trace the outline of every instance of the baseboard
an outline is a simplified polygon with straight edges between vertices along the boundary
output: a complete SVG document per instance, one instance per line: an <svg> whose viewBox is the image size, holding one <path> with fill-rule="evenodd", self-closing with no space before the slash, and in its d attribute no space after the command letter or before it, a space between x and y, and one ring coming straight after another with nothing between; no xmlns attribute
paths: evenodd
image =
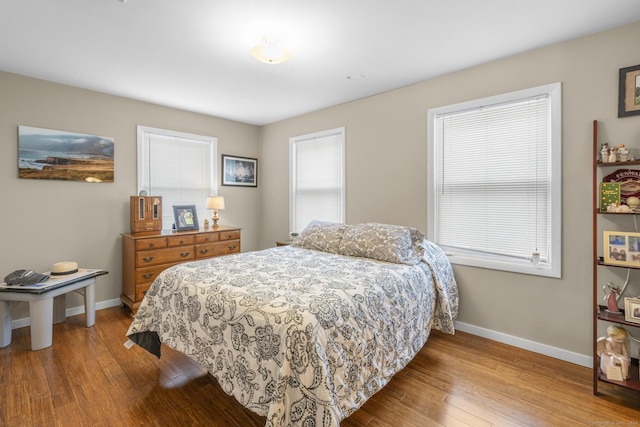
<svg viewBox="0 0 640 427"><path fill-rule="evenodd" d="M118 299L96 302L96 311L99 310L117 306L122 305L119 297ZM16 329L28 326L30 326L30 320L29 316L24 318L16 319L12 320L11 325L11 329ZM68 308L65 311L66 317L69 317L85 313L84 305Z"/></svg>
<svg viewBox="0 0 640 427"><path fill-rule="evenodd" d="M455 322L455 328L458 330L499 342L558 359L590 368L593 367L593 358L589 356L576 353L521 338L509 335L495 331L459 322Z"/></svg>

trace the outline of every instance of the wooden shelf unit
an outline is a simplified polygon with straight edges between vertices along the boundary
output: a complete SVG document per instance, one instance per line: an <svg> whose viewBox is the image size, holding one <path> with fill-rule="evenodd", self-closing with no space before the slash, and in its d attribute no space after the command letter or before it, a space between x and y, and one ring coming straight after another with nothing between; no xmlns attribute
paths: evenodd
<svg viewBox="0 0 640 427"><path fill-rule="evenodd" d="M610 268L639 269L634 267L606 264L598 253L602 249L598 244L598 238L602 230L598 223L598 216L607 214L609 219L616 215L626 216L640 214L635 212L622 213L601 212L599 205L599 195L600 189L599 184L603 174L598 172L608 168L621 167L640 166L640 161L632 161L607 163L598 161L600 150L598 146L598 120L593 120L593 157L592 184L593 188L592 195L593 211L592 209L593 241L593 305L594 309L593 322L593 395L599 395L598 386L599 382L605 382L633 390L640 391L640 373L638 365L638 359L632 358L629 370L629 379L622 381L611 380L600 370L599 357L597 353L598 322L608 322L631 328L640 328L640 324L629 322L625 320L624 312L618 313L608 313L605 307L599 304L601 300L600 287L598 279L599 269Z"/></svg>

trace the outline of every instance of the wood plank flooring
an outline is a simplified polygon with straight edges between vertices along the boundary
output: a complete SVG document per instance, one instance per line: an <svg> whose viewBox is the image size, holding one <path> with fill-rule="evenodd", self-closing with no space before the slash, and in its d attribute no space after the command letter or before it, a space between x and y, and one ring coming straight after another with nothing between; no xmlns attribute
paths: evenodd
<svg viewBox="0 0 640 427"><path fill-rule="evenodd" d="M0 426L264 426L265 419L250 412L222 391L215 380L182 354L163 346L163 357L159 359L136 346L128 350L123 346L130 319L118 307L97 311L95 327L84 328L84 315L75 316L54 327L52 348L30 352L29 327L13 330L13 343L0 351ZM368 426L374 427L433 426L640 426L640 394L602 383L602 396L593 396L590 369L460 332L453 336L433 332L427 344L410 364L393 378L387 386L350 417L342 422L341 427Z"/></svg>

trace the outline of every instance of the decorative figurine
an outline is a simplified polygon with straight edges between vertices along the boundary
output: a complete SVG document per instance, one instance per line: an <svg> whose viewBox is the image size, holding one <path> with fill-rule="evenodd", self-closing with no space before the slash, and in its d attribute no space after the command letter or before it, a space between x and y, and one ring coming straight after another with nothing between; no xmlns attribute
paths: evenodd
<svg viewBox="0 0 640 427"><path fill-rule="evenodd" d="M612 203L611 205L607 206L606 212L618 213L628 213L632 212L632 209L628 206L629 205Z"/></svg>
<svg viewBox="0 0 640 427"><path fill-rule="evenodd" d="M618 307L617 303L617 299L621 293L621 289L617 286L611 282L610 282L603 286L603 291L605 295L604 299L607 300L607 311L610 313L617 313L615 314L621 313Z"/></svg>
<svg viewBox="0 0 640 427"><path fill-rule="evenodd" d="M626 201L628 206L629 206L632 211L638 211L638 209L640 206L640 198L633 196L629 196Z"/></svg>
<svg viewBox="0 0 640 427"><path fill-rule="evenodd" d="M612 325L607 328L607 333L608 337L602 337L597 340L597 352L600 357L600 365L601 371L609 376L609 368L617 368L621 370L622 379L629 379L629 372L630 360L628 347L629 343L629 335L625 329L616 325Z"/></svg>
<svg viewBox="0 0 640 427"><path fill-rule="evenodd" d="M203 224L204 228L207 229L209 228L209 223L208 219L204 219Z"/></svg>
<svg viewBox="0 0 640 427"><path fill-rule="evenodd" d="M617 162L617 149L616 147L612 147L609 152L608 164L609 163L613 163Z"/></svg>
<svg viewBox="0 0 640 427"><path fill-rule="evenodd" d="M626 148L624 144L621 144L618 149L619 159L621 162L625 162L628 161L629 150L627 149Z"/></svg>
<svg viewBox="0 0 640 427"><path fill-rule="evenodd" d="M608 163L609 149L608 143L603 143L601 146L600 155L601 153L601 161L604 163Z"/></svg>

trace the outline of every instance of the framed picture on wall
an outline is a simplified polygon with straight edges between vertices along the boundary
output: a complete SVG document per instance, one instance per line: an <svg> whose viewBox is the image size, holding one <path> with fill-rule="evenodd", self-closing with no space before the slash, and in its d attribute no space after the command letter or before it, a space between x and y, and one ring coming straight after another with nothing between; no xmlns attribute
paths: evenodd
<svg viewBox="0 0 640 427"><path fill-rule="evenodd" d="M640 115L640 65L633 66L619 69L619 94L618 117L625 117L635 115Z"/></svg>
<svg viewBox="0 0 640 427"><path fill-rule="evenodd" d="M18 178L77 181L96 183L114 183L114 153L115 139L111 137L19 125L18 130Z"/></svg>
<svg viewBox="0 0 640 427"><path fill-rule="evenodd" d="M254 158L249 158L222 154L222 185L229 186L234 186L257 187L258 167L258 160Z"/></svg>
<svg viewBox="0 0 640 427"><path fill-rule="evenodd" d="M198 230L199 226L197 217L196 206L194 205L181 205L175 206L174 204L173 209L175 223L175 227L176 231L193 230Z"/></svg>

